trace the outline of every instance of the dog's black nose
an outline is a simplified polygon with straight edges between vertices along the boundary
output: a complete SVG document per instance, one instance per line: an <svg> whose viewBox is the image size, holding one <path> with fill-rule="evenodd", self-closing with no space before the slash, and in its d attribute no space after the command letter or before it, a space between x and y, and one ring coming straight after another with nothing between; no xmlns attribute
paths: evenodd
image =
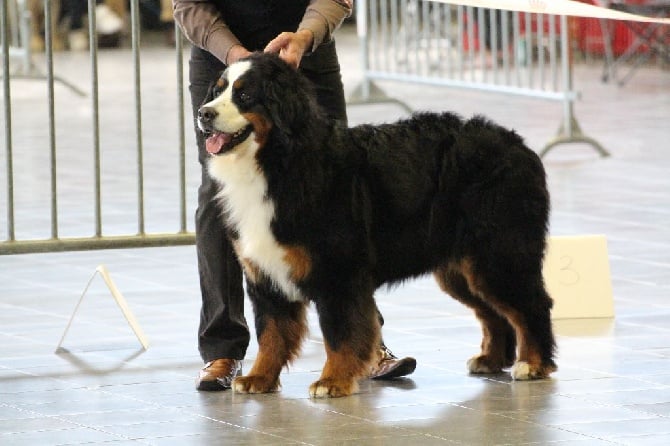
<svg viewBox="0 0 670 446"><path fill-rule="evenodd" d="M214 108L210 107L203 107L199 109L198 113L198 117L201 122L206 123L210 123L216 118L217 114L216 110Z"/></svg>

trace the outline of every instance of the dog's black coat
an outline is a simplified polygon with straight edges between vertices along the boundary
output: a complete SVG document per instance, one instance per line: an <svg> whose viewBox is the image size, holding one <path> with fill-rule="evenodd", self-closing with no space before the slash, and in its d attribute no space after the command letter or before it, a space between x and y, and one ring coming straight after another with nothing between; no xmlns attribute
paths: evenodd
<svg viewBox="0 0 670 446"><path fill-rule="evenodd" d="M555 346L550 319L551 300L544 289L542 267L549 212L549 199L542 162L517 134L479 116L465 120L452 113L419 113L395 123L348 128L326 119L316 104L310 82L273 55L255 55L250 58L251 66L236 83L231 99L242 115L257 117L270 125L253 129L261 146L255 156L259 174L267 181L267 199L275 205L271 231L280 246L300 247L306 258L309 272L298 276L295 282L303 297L315 303L329 353L348 350L365 362L369 360L379 331L375 321L373 293L379 287L433 272L444 291L474 309L485 330L481 354L469 365L472 372L498 372L518 359L529 364L530 372L518 374L519 379L545 377L555 369L553 357ZM270 320L295 320L300 302L287 303L261 270L251 284L259 341ZM350 394L333 388L340 372L329 373L328 362L321 380L312 386L325 385L328 395ZM230 86L226 80L217 83L206 103ZM243 391L273 391L246 385L237 389ZM365 374L365 370L346 370L354 379ZM298 352L294 347L280 362L285 363ZM209 119L201 119L201 126L211 131ZM241 228L229 225L233 239ZM215 178L225 185L228 178ZM323 395L313 388L312 395Z"/></svg>

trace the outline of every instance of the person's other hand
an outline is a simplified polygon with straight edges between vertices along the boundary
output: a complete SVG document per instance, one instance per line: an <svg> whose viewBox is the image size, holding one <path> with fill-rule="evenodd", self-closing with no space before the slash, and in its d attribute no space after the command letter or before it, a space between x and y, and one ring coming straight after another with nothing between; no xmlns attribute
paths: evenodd
<svg viewBox="0 0 670 446"><path fill-rule="evenodd" d="M274 53L278 53L280 58L297 69L305 52L312 46L313 40L313 35L311 31L304 29L296 32L284 32L280 34L275 38L269 42L264 51Z"/></svg>
<svg viewBox="0 0 670 446"><path fill-rule="evenodd" d="M245 57L251 55L251 52L241 45L235 44L230 48L226 57L226 65L230 65Z"/></svg>

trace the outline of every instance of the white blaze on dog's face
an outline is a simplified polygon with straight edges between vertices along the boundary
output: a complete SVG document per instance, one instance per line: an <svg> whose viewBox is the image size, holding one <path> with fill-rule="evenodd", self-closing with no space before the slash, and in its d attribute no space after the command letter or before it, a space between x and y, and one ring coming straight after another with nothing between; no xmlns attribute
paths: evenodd
<svg viewBox="0 0 670 446"><path fill-rule="evenodd" d="M255 264L283 290L289 300L301 299L298 289L290 280L291 267L285 260L287 251L277 242L271 229L275 211L274 203L267 199L267 182L256 160L257 153L263 147L272 126L262 104L261 84L262 80L254 69L252 61L243 61L231 65L217 82L212 91L214 97L200 108L198 120L199 128L210 135L207 139L206 149L212 155L208 162L208 173L222 186L217 197L225 210L227 223L234 228L238 236L236 252L240 257Z"/></svg>
<svg viewBox="0 0 670 446"><path fill-rule="evenodd" d="M247 110L241 109L240 105L244 106L251 99L251 95L245 91L247 83L244 78L244 74L248 72L251 67L251 62L243 61L230 66L217 81L210 93L214 98L201 106L198 116L198 128L209 135L206 140L206 150L213 155L226 154L249 140L252 136L254 130L252 114Z"/></svg>

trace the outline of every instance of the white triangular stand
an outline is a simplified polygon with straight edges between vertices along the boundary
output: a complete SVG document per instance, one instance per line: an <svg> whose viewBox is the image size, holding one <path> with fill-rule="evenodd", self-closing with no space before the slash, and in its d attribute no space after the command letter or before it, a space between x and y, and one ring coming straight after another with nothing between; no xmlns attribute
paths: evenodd
<svg viewBox="0 0 670 446"><path fill-rule="evenodd" d="M96 274L100 274L111 293L114 299L121 310L128 323L144 349L145 351L149 345L143 331L139 325L135 317L128 306L125 299L116 286L105 266L101 264L97 266L95 271L89 280L73 312L57 347L56 352L61 351L61 346L72 324L74 318L82 302L84 297Z"/></svg>

